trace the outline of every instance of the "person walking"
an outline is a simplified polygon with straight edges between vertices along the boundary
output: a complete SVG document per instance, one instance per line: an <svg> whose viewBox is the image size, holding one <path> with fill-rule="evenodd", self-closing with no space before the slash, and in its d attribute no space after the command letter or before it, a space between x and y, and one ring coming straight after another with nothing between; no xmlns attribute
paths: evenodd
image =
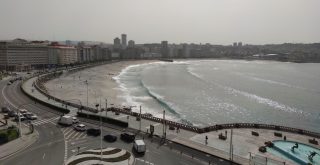
<svg viewBox="0 0 320 165"><path fill-rule="evenodd" d="M208 136L205 136L205 142L207 146L208 143Z"/></svg>

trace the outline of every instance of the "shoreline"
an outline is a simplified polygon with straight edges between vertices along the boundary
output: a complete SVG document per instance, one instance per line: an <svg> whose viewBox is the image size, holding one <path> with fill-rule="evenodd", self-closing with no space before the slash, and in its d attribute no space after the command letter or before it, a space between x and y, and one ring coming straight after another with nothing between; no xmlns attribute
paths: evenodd
<svg viewBox="0 0 320 165"><path fill-rule="evenodd" d="M59 78L48 81L45 85L49 93L54 96L64 100L74 100L74 103L79 103L79 99L82 105L87 105L87 91L88 93L88 106L93 107L97 104L101 105L101 108L105 108L107 100L108 106L122 107L126 102L124 97L125 93L121 89L121 84L118 83L115 77L119 76L122 71L128 67L134 65L139 65L148 63L157 62L157 60L133 60L131 61L121 61L109 64L99 66L83 70L70 74L64 74ZM101 87L98 89L93 87L95 86ZM88 86L86 85L86 81L88 82Z"/></svg>

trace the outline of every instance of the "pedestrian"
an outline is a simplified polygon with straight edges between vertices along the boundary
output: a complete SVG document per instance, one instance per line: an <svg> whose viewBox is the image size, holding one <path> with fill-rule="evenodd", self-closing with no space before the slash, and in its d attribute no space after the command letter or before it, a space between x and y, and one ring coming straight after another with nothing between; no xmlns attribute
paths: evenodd
<svg viewBox="0 0 320 165"><path fill-rule="evenodd" d="M205 136L205 143L208 144L208 136Z"/></svg>

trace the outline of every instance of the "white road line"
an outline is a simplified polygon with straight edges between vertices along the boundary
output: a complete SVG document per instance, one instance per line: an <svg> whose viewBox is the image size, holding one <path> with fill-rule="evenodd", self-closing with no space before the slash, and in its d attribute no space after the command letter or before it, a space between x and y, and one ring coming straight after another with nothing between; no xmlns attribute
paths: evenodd
<svg viewBox="0 0 320 165"><path fill-rule="evenodd" d="M70 136L70 139L74 139L78 137L77 136L81 133L80 132L76 132L71 138Z"/></svg>
<svg viewBox="0 0 320 165"><path fill-rule="evenodd" d="M59 118L60 117L52 117L54 118L50 118L39 120L32 123L35 125L39 125L53 121Z"/></svg>
<svg viewBox="0 0 320 165"><path fill-rule="evenodd" d="M71 128L69 128L68 131L64 132L63 131L64 135L70 134L69 133L72 131L74 130Z"/></svg>
<svg viewBox="0 0 320 165"><path fill-rule="evenodd" d="M2 94L3 96L6 101L7 102L16 109L19 107L16 106L8 100L4 93L4 89L8 86L4 86L4 88L2 88Z"/></svg>
<svg viewBox="0 0 320 165"><path fill-rule="evenodd" d="M76 140L84 138L86 138L87 134L86 136L86 133L81 133L79 137L77 138L76 139Z"/></svg>
<svg viewBox="0 0 320 165"><path fill-rule="evenodd" d="M45 152L43 155L43 160L45 157Z"/></svg>
<svg viewBox="0 0 320 165"><path fill-rule="evenodd" d="M67 139L68 141L69 137L72 137L70 136L77 132L74 131L72 132L71 133L67 135L66 139Z"/></svg>

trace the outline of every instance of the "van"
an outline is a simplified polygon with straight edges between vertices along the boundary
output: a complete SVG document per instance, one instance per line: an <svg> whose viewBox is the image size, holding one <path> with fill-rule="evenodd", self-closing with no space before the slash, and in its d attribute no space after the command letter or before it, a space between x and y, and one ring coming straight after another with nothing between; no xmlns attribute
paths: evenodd
<svg viewBox="0 0 320 165"><path fill-rule="evenodd" d="M133 146L134 150L138 153L143 154L146 152L146 146L143 140L135 140L133 144Z"/></svg>
<svg viewBox="0 0 320 165"><path fill-rule="evenodd" d="M58 122L58 124L69 126L71 126L73 123L72 117L67 115L63 115L65 116L61 116Z"/></svg>

